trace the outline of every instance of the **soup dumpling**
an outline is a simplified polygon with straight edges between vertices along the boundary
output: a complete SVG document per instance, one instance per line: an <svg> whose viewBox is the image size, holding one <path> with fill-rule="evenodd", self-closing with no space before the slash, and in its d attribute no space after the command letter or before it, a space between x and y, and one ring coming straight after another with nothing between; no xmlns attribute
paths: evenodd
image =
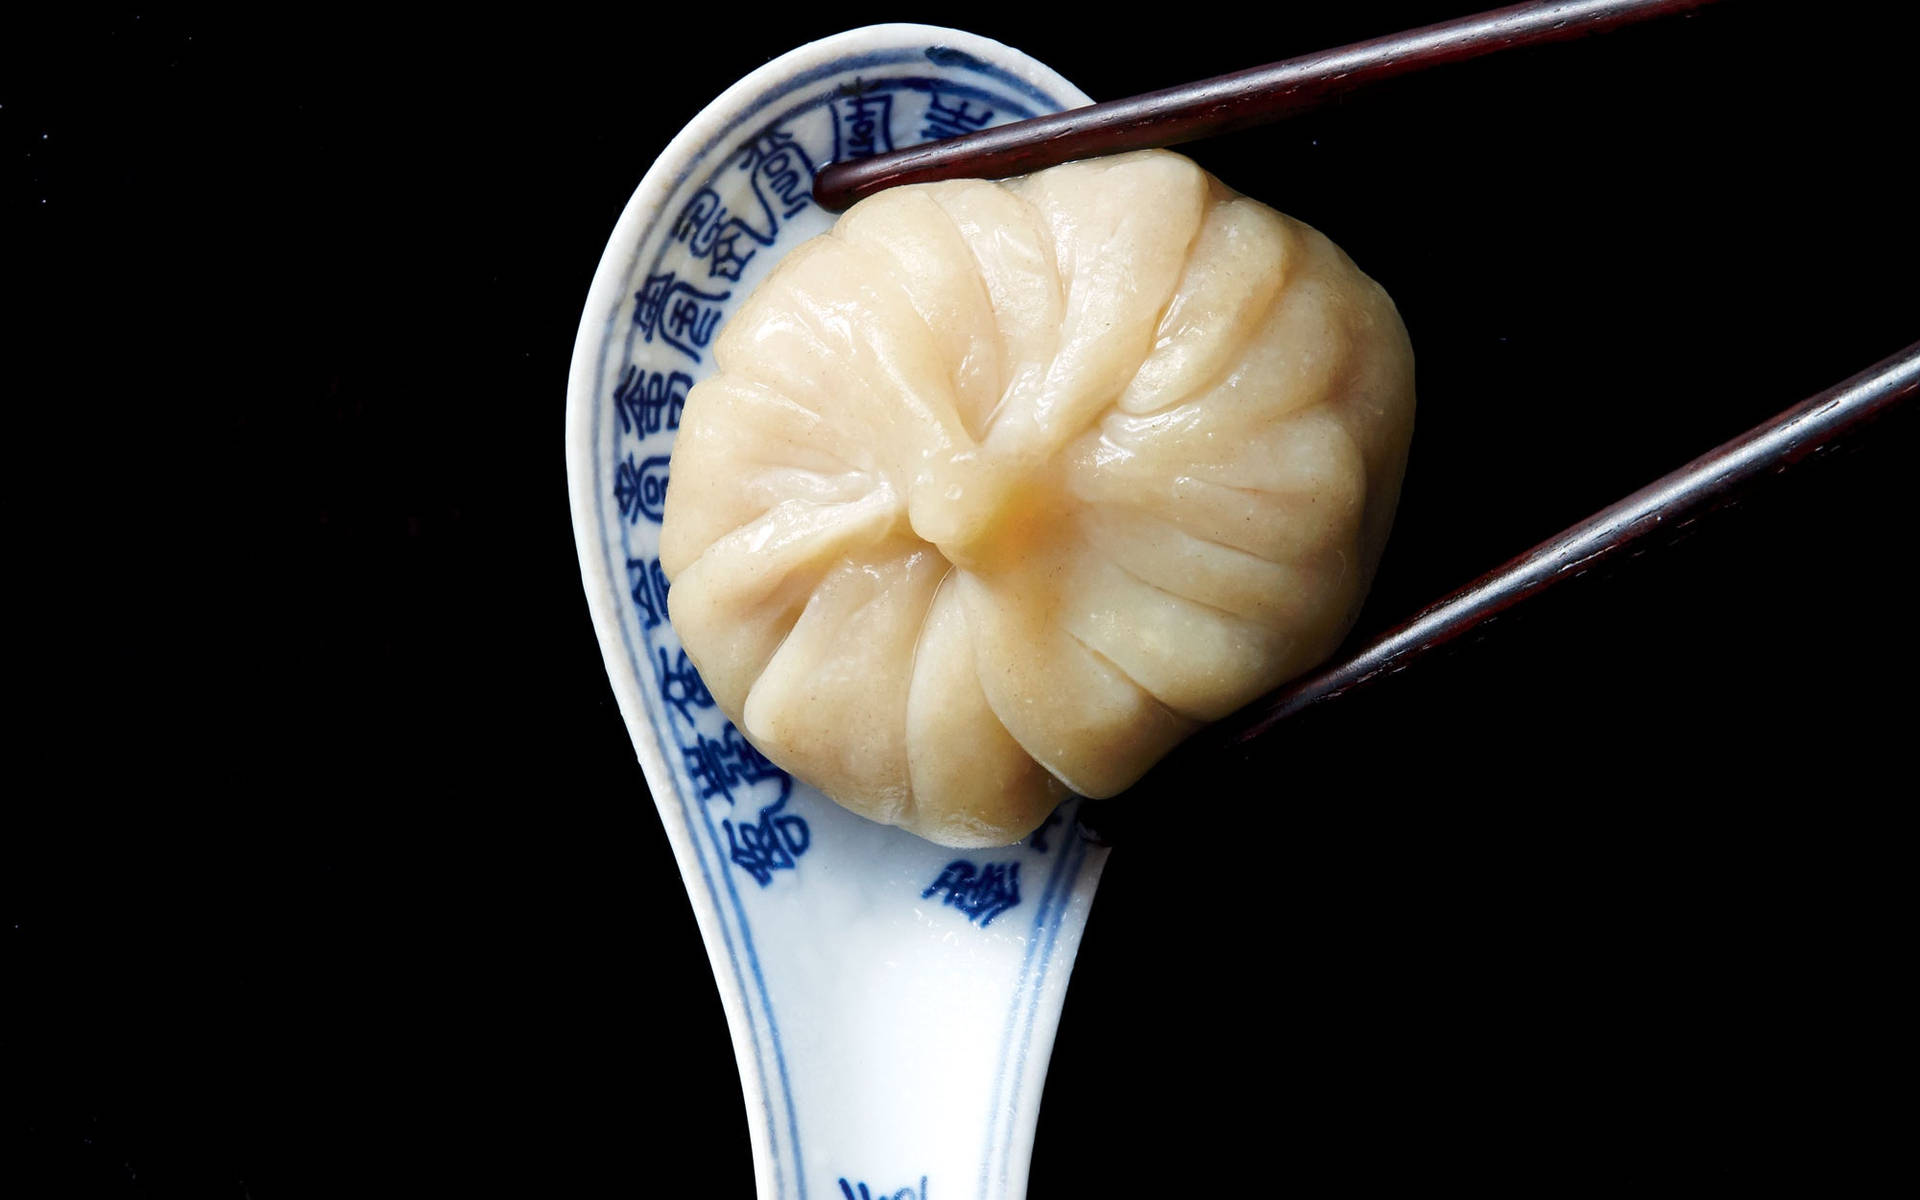
<svg viewBox="0 0 1920 1200"><path fill-rule="evenodd" d="M715 374L690 390L673 458L661 545L673 623L717 703L766 756L852 810L950 846L1002 845L1028 834L1069 791L1100 798L1124 790L1181 739L1326 658L1354 620L1389 532L1415 411L1411 346L1391 299L1321 234L1228 189L1181 155L1153 151L1073 163L1007 182L959 181L890 189L864 201L786 258L720 331Z"/></svg>

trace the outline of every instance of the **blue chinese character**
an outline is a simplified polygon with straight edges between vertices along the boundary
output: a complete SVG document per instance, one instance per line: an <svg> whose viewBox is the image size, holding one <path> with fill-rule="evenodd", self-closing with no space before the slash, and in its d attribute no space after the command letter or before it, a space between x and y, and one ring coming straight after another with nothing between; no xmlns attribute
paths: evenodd
<svg viewBox="0 0 1920 1200"><path fill-rule="evenodd" d="M927 1200L926 1177L922 1175L918 1191L911 1186L903 1187L890 1194L883 1193L876 1196L864 1181L853 1185L843 1176L838 1181L844 1200Z"/></svg>
<svg viewBox="0 0 1920 1200"><path fill-rule="evenodd" d="M946 867L941 874L921 895L929 899L938 892L945 891L942 902L963 912L968 918L984 928L997 916L1017 905L1020 900L1018 863L989 863L981 868L966 860L955 860Z"/></svg>
<svg viewBox="0 0 1920 1200"><path fill-rule="evenodd" d="M894 149L890 133L892 98L891 94L869 94L843 97L833 101L835 137L834 160L841 161L864 158Z"/></svg>
<svg viewBox="0 0 1920 1200"><path fill-rule="evenodd" d="M768 243L777 231L779 221L790 219L812 202L813 168L802 147L787 134L777 129L762 134L749 149L754 189L770 219L778 216L766 234Z"/></svg>
<svg viewBox="0 0 1920 1200"><path fill-rule="evenodd" d="M637 433L643 437L665 428L672 431L678 428L688 389L693 385L691 377L681 372L648 372L629 365L614 393L615 405L624 433Z"/></svg>
<svg viewBox="0 0 1920 1200"><path fill-rule="evenodd" d="M764 131L741 145L713 186L700 189L675 221L671 235L696 257L709 260L708 275L737 281L759 248L773 245L782 223L810 204L814 172L807 154L791 136L776 128ZM756 211L733 211L730 202Z"/></svg>
<svg viewBox="0 0 1920 1200"><path fill-rule="evenodd" d="M659 659L659 689L663 702L676 708L688 723L692 724L689 708L711 709L715 702L684 651L680 650L675 661L669 664L666 647L658 647L657 651Z"/></svg>
<svg viewBox="0 0 1920 1200"><path fill-rule="evenodd" d="M668 618L667 597L669 586L658 559L629 558L627 562L630 595L643 615L643 628L650 629L658 626Z"/></svg>
<svg viewBox="0 0 1920 1200"><path fill-rule="evenodd" d="M789 798L788 790L783 789L783 794L774 804L761 808L757 823L736 827L731 820L722 821L728 840L730 858L764 887L771 885L773 870L794 870L798 859L810 846L810 831L803 817L782 812Z"/></svg>
<svg viewBox="0 0 1920 1200"><path fill-rule="evenodd" d="M669 480L667 456L649 457L636 466L631 453L616 468L614 492L621 514L637 525L643 516L655 524L663 520L664 500Z"/></svg>
<svg viewBox="0 0 1920 1200"><path fill-rule="evenodd" d="M702 799L722 797L732 804L735 800L733 788L769 780L780 780L783 797L791 787L791 779L762 755L729 722L719 739L708 738L705 734L697 734L693 746L682 746L684 761Z"/></svg>
<svg viewBox="0 0 1920 1200"><path fill-rule="evenodd" d="M730 292L713 293L703 292L676 278L673 271L649 277L641 291L636 294L637 304L633 319L649 343L657 332L663 341L684 353L696 364L702 361L699 349L708 345L722 316L719 303L729 298Z"/></svg>
<svg viewBox="0 0 1920 1200"><path fill-rule="evenodd" d="M976 111L963 98L949 105L944 103L937 92L931 94L920 134L922 138L933 140L955 137L976 131L985 126L994 116L993 110L987 109Z"/></svg>

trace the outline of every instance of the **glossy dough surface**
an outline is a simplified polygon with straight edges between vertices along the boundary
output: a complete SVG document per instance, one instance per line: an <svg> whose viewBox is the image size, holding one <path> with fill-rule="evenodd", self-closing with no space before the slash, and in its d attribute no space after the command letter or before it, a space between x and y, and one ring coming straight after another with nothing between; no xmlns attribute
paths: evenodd
<svg viewBox="0 0 1920 1200"><path fill-rule="evenodd" d="M691 389L673 456L661 544L673 623L718 704L770 759L854 811L954 847L1006 844L1033 830L1068 789L1097 798L1124 790L1181 739L1325 658L1354 620L1390 526L1413 423L1413 362L1405 330L1389 297L1321 234L1227 189L1182 156L1159 151L1074 163L1005 183L962 181L895 189L865 200L783 262L720 331L716 374Z"/></svg>

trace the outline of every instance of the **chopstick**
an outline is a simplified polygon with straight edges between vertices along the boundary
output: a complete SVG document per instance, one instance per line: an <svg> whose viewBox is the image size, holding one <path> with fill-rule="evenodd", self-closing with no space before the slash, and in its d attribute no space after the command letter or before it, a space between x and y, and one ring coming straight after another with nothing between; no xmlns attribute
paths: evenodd
<svg viewBox="0 0 1920 1200"><path fill-rule="evenodd" d="M998 178L1026 173L1076 159L1179 144L1268 123L1317 107L1336 96L1391 78L1508 49L1569 40L1701 7L1715 0L1554 0L1511 6L1158 91L1020 121L955 138L827 166L815 176L814 199L831 212L887 187L954 178Z"/></svg>
<svg viewBox="0 0 1920 1200"><path fill-rule="evenodd" d="M1372 83L1506 49L1564 41L1706 6L1715 0L1563 0L1516 5L1152 93L1014 123L901 151L829 165L816 175L815 200L834 211L887 187L952 178L993 178L1021 174L1080 158L1172 145L1270 123ZM1920 341L1852 377L1794 406L1482 576L1344 657L1263 697L1196 735L1135 789L1184 763L1251 746L1288 717L1397 673L1515 606L1637 547L1662 531L1672 533L1920 393Z"/></svg>
<svg viewBox="0 0 1920 1200"><path fill-rule="evenodd" d="M1260 699L1187 742L1178 758L1245 748L1269 733L1277 724L1311 706L1349 693L1400 671L1433 650L1454 641L1511 608L1632 549L1663 530L1670 534L1727 502L1747 486L1774 475L1920 393L1920 341L1860 373L1788 409L1493 570L1343 658Z"/></svg>

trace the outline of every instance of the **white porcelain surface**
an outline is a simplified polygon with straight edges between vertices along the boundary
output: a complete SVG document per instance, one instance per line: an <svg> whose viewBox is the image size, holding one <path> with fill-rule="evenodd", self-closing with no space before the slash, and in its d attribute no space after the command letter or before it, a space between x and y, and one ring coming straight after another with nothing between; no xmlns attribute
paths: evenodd
<svg viewBox="0 0 1920 1200"><path fill-rule="evenodd" d="M710 370L713 331L781 255L833 223L810 199L813 170L825 162L1086 103L1084 94L1041 64L997 42L933 26L888 25L853 31L799 48L747 76L699 114L654 163L621 217L593 283L574 354L569 392L568 467L582 575L612 684L688 888L734 1038L761 1196L915 1200L1023 1196L1041 1089L1069 972L1106 852L1078 835L1071 803L1027 842L998 851L952 851L851 815L757 756L708 698L665 617L665 582L657 572L658 522L684 390Z"/></svg>

